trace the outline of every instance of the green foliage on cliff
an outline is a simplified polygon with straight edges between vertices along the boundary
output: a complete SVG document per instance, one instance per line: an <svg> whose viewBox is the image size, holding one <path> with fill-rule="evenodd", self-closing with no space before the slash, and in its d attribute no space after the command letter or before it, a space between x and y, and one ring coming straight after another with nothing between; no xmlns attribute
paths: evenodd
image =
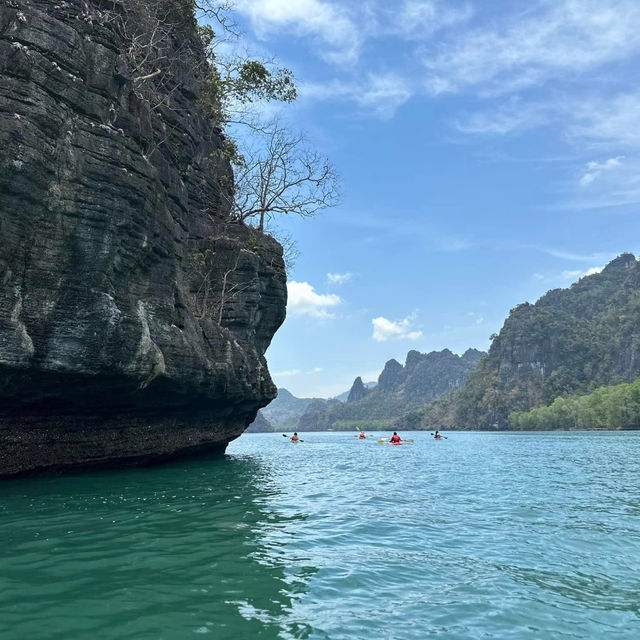
<svg viewBox="0 0 640 640"><path fill-rule="evenodd" d="M535 408L527 412L515 412L510 415L509 420L513 428L527 430L562 428L566 429L599 428L619 429L640 428L640 378L631 383L623 383L618 385L601 387L589 394L555 398L554 402L548 406Z"/></svg>
<svg viewBox="0 0 640 640"><path fill-rule="evenodd" d="M590 392L601 386L631 381L640 376L640 265L632 254L623 254L611 263L600 273L583 278L569 288L550 291L534 304L524 303L512 310L499 334L495 336L488 354L482 359L464 387L448 398L424 410L420 416L421 421L459 428L492 428L509 426L509 414L548 404L558 397Z"/></svg>
<svg viewBox="0 0 640 640"><path fill-rule="evenodd" d="M206 203L206 212L213 218L245 222L263 233L273 217L290 214L309 216L338 203L338 177L330 163L307 144L305 137L282 126L276 118L265 118L265 104L270 102L291 103L298 97L292 71L271 62L244 55L224 53L220 44L238 36L232 21L232 3L219 0L123 0L112 4L98 17L111 23L124 44L123 51L127 69L122 72L131 79L135 94L148 110L153 122L164 121L163 135L148 151L148 155L161 148L166 151L171 138L171 115L184 109L183 101L197 101L200 116L208 122L217 148L210 155L211 175L218 182L217 196ZM268 230L272 234L277 231L272 225Z"/></svg>
<svg viewBox="0 0 640 640"><path fill-rule="evenodd" d="M211 64L208 71L207 81L200 99L200 105L206 115L219 125L242 122L244 106L261 101L265 102L276 101L287 103L294 101L298 95L291 70L284 68L269 68L266 63L258 60L237 58L227 61L220 60L215 54L214 50L210 45L209 52Z"/></svg>

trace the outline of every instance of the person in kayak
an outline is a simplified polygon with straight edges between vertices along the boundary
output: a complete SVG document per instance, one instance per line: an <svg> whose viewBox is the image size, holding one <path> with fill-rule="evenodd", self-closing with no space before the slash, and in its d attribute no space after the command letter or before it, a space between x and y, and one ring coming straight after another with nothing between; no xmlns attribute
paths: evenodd
<svg viewBox="0 0 640 640"><path fill-rule="evenodd" d="M394 432L389 442L393 444L399 444L401 441L401 439L397 432Z"/></svg>
<svg viewBox="0 0 640 640"><path fill-rule="evenodd" d="M434 435L434 439L442 439L442 437L439 431L437 429Z"/></svg>
<svg viewBox="0 0 640 640"><path fill-rule="evenodd" d="M297 432L294 432L293 436L291 438L291 442L298 442L299 440L299 438Z"/></svg>
<svg viewBox="0 0 640 640"><path fill-rule="evenodd" d="M359 435L359 439L366 439L366 434L362 431L360 431Z"/></svg>

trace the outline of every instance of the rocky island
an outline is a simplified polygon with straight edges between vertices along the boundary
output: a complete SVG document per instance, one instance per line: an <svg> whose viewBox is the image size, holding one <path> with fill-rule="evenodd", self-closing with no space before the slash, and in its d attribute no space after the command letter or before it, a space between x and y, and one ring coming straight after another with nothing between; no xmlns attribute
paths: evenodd
<svg viewBox="0 0 640 640"><path fill-rule="evenodd" d="M134 74L123 20L142 19L134 13L139 0L60 0L10 0L0 5L0 288L0 476L76 468L146 463L203 451L221 451L254 420L257 410L277 395L263 355L286 313L286 278L281 246L273 239L231 219L224 190L230 188L230 166L221 152L225 136L201 112L203 51L191 11L179 20L177 29L147 52L173 62L162 70L162 83L154 77L154 100L140 91L141 76Z"/></svg>

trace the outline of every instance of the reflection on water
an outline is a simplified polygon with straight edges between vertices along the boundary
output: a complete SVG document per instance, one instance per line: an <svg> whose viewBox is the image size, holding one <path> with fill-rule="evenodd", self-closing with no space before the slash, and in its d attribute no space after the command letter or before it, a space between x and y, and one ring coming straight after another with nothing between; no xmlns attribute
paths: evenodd
<svg viewBox="0 0 640 640"><path fill-rule="evenodd" d="M285 548L304 515L299 512L281 516L267 506L279 496L267 463L243 456L138 470L8 482L0 486L0 557L2 588L0 595L0 637L5 638L47 638L65 640L76 638L182 638L194 634L214 633L215 638L265 638L308 637L311 629L297 621L286 622L294 601L302 595L314 570L311 566L287 569Z"/></svg>

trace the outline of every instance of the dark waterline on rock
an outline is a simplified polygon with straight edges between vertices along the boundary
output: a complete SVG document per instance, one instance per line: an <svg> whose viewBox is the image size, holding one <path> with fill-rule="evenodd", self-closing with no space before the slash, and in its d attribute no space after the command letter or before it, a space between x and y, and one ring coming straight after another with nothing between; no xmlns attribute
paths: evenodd
<svg viewBox="0 0 640 640"><path fill-rule="evenodd" d="M281 246L268 236L231 219L231 165L223 159L224 137L202 110L201 94L207 91L205 51L200 44L195 19L171 24L161 43L144 38L155 26L152 3L69 0L62 2L0 2L0 146L3 151L0 184L0 476L65 467L99 466L178 456L195 448L220 447L241 434L259 410L277 395L263 356L286 313L286 276ZM148 93L138 91L130 50L140 45L162 70L165 80ZM203 257L208 293L202 297L202 273L193 267ZM136 27L135 36L121 25L124 14Z"/></svg>

